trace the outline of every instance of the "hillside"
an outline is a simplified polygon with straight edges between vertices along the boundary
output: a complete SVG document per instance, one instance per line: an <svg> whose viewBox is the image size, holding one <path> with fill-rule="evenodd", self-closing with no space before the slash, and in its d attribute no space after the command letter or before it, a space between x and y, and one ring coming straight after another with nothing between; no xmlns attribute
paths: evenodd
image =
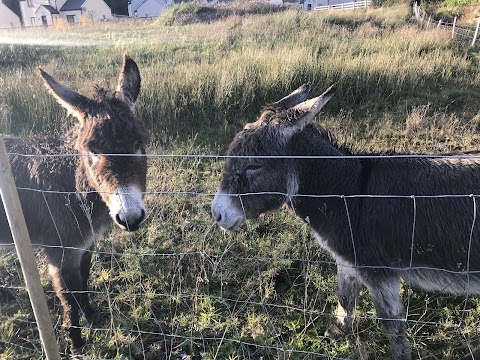
<svg viewBox="0 0 480 360"><path fill-rule="evenodd" d="M428 0L422 2L426 9L437 18L446 21L452 22L455 17L463 24L469 26L475 26L480 16L480 0L446 0L444 1Z"/></svg>

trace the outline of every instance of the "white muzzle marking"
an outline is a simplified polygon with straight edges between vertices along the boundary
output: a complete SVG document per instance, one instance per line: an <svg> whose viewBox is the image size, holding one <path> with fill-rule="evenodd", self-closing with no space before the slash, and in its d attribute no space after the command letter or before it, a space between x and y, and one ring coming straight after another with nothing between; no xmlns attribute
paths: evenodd
<svg viewBox="0 0 480 360"><path fill-rule="evenodd" d="M243 209L239 208L237 204L236 204L232 195L224 194L219 190L215 196L211 207L212 215L217 223L221 228L225 230L232 231L236 230L246 219Z"/></svg>
<svg viewBox="0 0 480 360"><path fill-rule="evenodd" d="M135 186L120 186L115 194L110 195L110 207L109 205L110 215L115 221L120 226L128 229L128 224L132 224L132 228L137 228L140 222L144 219L146 212L145 206L143 200L143 193ZM123 223L127 224L126 227Z"/></svg>

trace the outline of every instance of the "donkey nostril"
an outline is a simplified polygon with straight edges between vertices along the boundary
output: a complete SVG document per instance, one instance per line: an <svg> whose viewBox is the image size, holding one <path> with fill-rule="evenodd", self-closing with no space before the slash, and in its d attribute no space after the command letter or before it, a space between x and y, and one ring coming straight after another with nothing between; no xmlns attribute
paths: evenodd
<svg viewBox="0 0 480 360"><path fill-rule="evenodd" d="M135 231L139 229L141 223L142 223L146 216L146 210L142 209L139 217L130 219L126 218L128 219L123 220L121 216L118 214L115 215L115 220L117 223L119 225L129 232Z"/></svg>
<svg viewBox="0 0 480 360"><path fill-rule="evenodd" d="M215 217L216 222L220 222L222 218L222 217L221 213L218 213Z"/></svg>
<svg viewBox="0 0 480 360"><path fill-rule="evenodd" d="M146 213L144 209L141 210L141 215L138 222L140 224L145 219L146 215Z"/></svg>
<svg viewBox="0 0 480 360"><path fill-rule="evenodd" d="M119 214L116 214L115 219L118 224L126 228L127 227L127 223L120 218Z"/></svg>

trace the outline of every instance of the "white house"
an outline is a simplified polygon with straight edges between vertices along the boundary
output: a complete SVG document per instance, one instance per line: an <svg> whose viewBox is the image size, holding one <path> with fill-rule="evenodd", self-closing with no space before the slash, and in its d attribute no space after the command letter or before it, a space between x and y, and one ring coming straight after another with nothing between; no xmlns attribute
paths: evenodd
<svg viewBox="0 0 480 360"><path fill-rule="evenodd" d="M35 25L39 24L44 26L48 26L52 25L55 20L55 19L59 18L59 13L53 6L49 5L42 5L38 7L38 8L35 12L35 20L36 24Z"/></svg>
<svg viewBox="0 0 480 360"><path fill-rule="evenodd" d="M80 21L81 16L86 16L93 20L106 20L111 18L112 16L110 7L106 4L104 0L57 0L58 5L61 16L61 17L66 19L70 23L76 23ZM62 7L58 4L63 3Z"/></svg>
<svg viewBox="0 0 480 360"><path fill-rule="evenodd" d="M169 7L173 4L174 0L133 0L128 3L128 13L130 17L140 18L157 17Z"/></svg>
<svg viewBox="0 0 480 360"><path fill-rule="evenodd" d="M0 28L4 29L8 28L12 28L21 27L21 25L20 18L9 8L0 0Z"/></svg>
<svg viewBox="0 0 480 360"><path fill-rule="evenodd" d="M314 7L318 5L316 5L316 0L302 0L304 1L300 1L300 3L302 7L303 10L309 11L313 10Z"/></svg>
<svg viewBox="0 0 480 360"><path fill-rule="evenodd" d="M110 19L112 16L110 7L102 0L20 0L20 8L24 26L28 27L33 26L51 26L56 19L63 19L70 23L79 23L82 16L88 17L93 20L101 20Z"/></svg>

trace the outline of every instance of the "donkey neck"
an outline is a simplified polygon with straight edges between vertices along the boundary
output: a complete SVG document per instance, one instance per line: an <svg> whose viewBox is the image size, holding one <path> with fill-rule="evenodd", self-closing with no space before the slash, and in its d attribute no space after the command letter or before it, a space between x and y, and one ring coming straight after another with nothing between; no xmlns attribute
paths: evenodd
<svg viewBox="0 0 480 360"><path fill-rule="evenodd" d="M368 167L361 159L341 158L346 155L353 155L350 151L337 145L324 130L316 126L312 125L307 127L293 138L291 144L291 153L300 156L336 156L332 159L295 159L298 182L298 192L292 202L295 213L303 220L310 224L319 237L325 241L328 248L334 252L337 247L348 247L352 244L348 242L343 243L341 239L348 241L350 228L348 212L353 210L360 204L342 196L361 194L368 180Z"/></svg>
<svg viewBox="0 0 480 360"><path fill-rule="evenodd" d="M303 130L293 137L289 144L289 149L287 153L303 157L295 160L298 182L298 195L353 195L360 194L362 190L365 186L364 181L369 175L369 164L361 159L355 158L342 158L345 156L355 155L348 148L340 146L331 138L330 134L318 126L314 125L308 125ZM326 158L314 158L317 156L329 156L333 157L332 159ZM312 159L304 158L311 155Z"/></svg>

